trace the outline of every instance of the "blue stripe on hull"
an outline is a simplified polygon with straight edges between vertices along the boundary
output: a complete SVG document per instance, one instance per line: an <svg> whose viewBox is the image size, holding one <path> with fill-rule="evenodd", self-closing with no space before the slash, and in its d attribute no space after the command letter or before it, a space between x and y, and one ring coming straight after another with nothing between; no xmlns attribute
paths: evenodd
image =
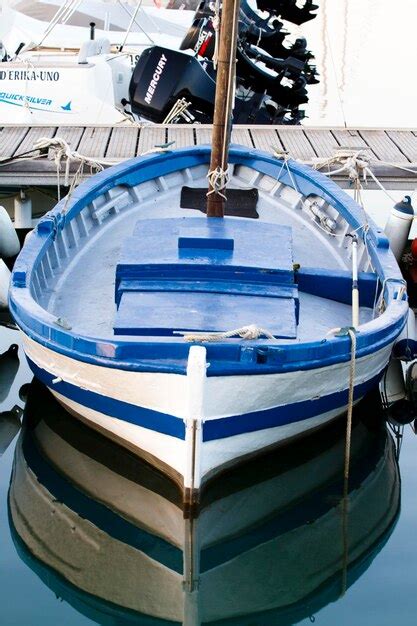
<svg viewBox="0 0 417 626"><path fill-rule="evenodd" d="M171 415L131 404L123 401L114 399L76 386L70 383L63 381L52 385L52 381L55 377L45 370L39 367L32 361L28 358L29 365L37 378L47 386L69 399L74 401L86 407L109 416L164 434L185 440L185 425L183 420Z"/></svg>
<svg viewBox="0 0 417 626"><path fill-rule="evenodd" d="M277 407L270 409L222 418L207 420L203 425L203 441L211 441L245 433L253 432L303 421L340 408L340 413L345 409L348 399L348 389L313 400L307 400ZM51 380L55 377L29 359L30 367L38 379L53 390L73 401L88 408L112 417L164 434L185 440L185 425L183 419L167 414L106 397L63 381L53 385ZM355 387L354 398L359 399L371 390L376 387L382 375L382 371L377 376Z"/></svg>
<svg viewBox="0 0 417 626"><path fill-rule="evenodd" d="M203 425L203 441L210 441L229 437L234 435L282 426L315 417L333 410L340 408L341 412L346 408L348 401L348 389L327 395L315 400L308 400L276 407L270 409L206 421ZM357 400L377 386L382 376L382 371L379 375L355 387L353 399Z"/></svg>

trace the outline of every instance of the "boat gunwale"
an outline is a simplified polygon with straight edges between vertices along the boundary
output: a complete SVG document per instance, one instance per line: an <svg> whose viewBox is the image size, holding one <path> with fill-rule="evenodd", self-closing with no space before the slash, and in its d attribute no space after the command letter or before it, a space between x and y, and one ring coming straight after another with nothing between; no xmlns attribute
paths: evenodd
<svg viewBox="0 0 417 626"><path fill-rule="evenodd" d="M210 156L210 146L200 146L138 157L115 166L98 174L80 185L73 193L70 199L64 198L40 220L34 233L24 247L15 263L9 295L10 309L19 327L31 338L43 345L77 360L120 369L184 373L190 344L182 338L155 337L143 339L129 337L87 337L58 325L57 318L37 303L30 291L32 277L42 256L54 240L57 233L95 199L116 186L132 187L173 172L208 164ZM383 286L386 309L381 315L360 327L357 338L357 357L365 356L395 341L406 323L408 306L405 296L397 300L398 293L404 282L385 235L368 216L366 226L362 223L364 211L332 181L322 174L295 161L278 159L264 152L232 145L229 160L231 164L246 166L261 174L275 178L278 182L296 189L302 195L319 195L338 211L364 242L376 274ZM207 375L257 374L312 369L349 360L351 347L349 335L297 343L272 343L268 340L245 341L241 339L229 339L211 343L207 347L211 365ZM274 363L257 363L256 351L266 349L272 356ZM243 360L241 351L249 348Z"/></svg>

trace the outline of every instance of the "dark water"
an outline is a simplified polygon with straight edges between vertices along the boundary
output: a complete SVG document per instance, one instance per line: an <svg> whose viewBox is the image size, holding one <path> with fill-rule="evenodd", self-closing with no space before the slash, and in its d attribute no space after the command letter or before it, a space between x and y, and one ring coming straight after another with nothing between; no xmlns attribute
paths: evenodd
<svg viewBox="0 0 417 626"><path fill-rule="evenodd" d="M214 483L203 498L198 517L184 521L175 488L127 453L87 429L64 412L38 383L31 386L21 433L4 449L19 425L15 416L3 412L25 403L18 393L21 386L32 379L19 349L20 367L9 395L0 387L0 450L5 452L0 457L0 624L5 625L146 624L151 625L212 623L252 626L320 623L324 625L410 626L417 621L417 569L416 436L410 425L402 429L402 446L383 422L374 397L358 408L354 421L348 505L341 504L344 431L342 421L314 436L246 466ZM0 329L0 354L17 340L16 332ZM16 365L16 356L0 361L2 382Z"/></svg>

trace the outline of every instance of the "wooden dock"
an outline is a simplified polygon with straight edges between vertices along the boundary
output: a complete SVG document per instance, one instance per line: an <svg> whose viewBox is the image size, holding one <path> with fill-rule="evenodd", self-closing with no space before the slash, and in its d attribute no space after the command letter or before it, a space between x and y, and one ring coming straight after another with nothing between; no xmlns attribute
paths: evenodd
<svg viewBox="0 0 417 626"><path fill-rule="evenodd" d="M210 143L211 127L200 125L163 125L133 126L123 126L76 127L72 126L6 126L0 128L0 187L53 186L57 184L56 165L50 155L40 156L32 150L35 142L44 137L64 139L72 149L84 156L104 161L108 164L120 162L153 149L156 145L175 141L176 148ZM232 142L271 153L275 150L287 152L290 157L313 165L332 157L343 148L361 151L370 162L370 168L385 187L393 189L414 189L417 185L417 130L348 128L269 126L234 126ZM349 186L349 179L345 173L334 178L343 186ZM375 188L375 182L369 179L368 188Z"/></svg>

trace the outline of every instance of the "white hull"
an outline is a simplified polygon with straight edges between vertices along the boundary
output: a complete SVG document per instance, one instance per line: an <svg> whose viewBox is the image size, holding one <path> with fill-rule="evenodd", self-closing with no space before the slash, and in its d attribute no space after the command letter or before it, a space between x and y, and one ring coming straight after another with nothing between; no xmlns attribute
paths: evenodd
<svg viewBox="0 0 417 626"><path fill-rule="evenodd" d="M80 362L54 352L26 338L25 349L30 362L34 364L34 371L50 388L55 397L71 413L98 430L139 454L176 480L184 489L197 491L205 481L236 462L257 454L324 425L343 413L347 408L346 394L349 378L349 362L312 370L253 376L226 376L206 377L205 364L198 361L205 353L205 348L197 348L197 364L189 360L188 375L125 371ZM359 400L386 367L391 353L391 345L377 352L359 359L356 364L355 386L357 390L355 401ZM168 427L159 427L158 416L169 417ZM154 420L154 427L140 424L142 412L147 420ZM171 428L173 433L160 432ZM239 420L246 425L239 428Z"/></svg>

